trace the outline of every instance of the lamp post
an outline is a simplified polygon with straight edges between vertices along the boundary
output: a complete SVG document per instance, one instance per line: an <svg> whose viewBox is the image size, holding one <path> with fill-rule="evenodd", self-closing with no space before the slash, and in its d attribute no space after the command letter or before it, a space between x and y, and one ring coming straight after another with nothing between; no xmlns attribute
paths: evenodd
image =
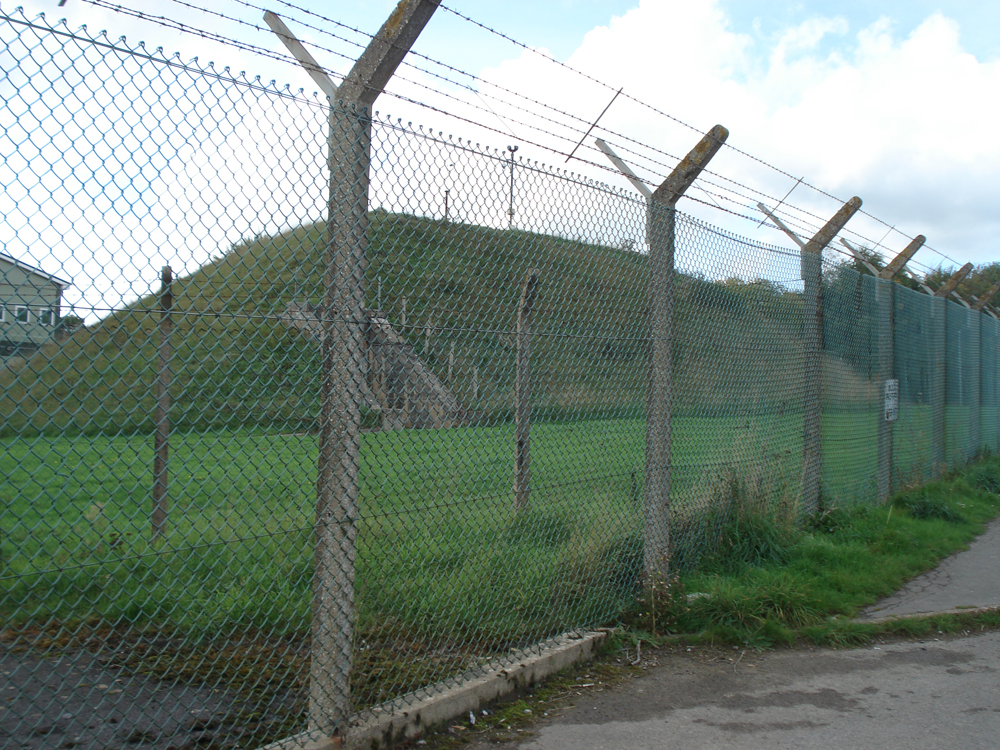
<svg viewBox="0 0 1000 750"><path fill-rule="evenodd" d="M509 206L509 227L513 229L514 209L513 203L514 199L514 153L518 150L518 146L508 146L507 148L510 153L510 183Z"/></svg>

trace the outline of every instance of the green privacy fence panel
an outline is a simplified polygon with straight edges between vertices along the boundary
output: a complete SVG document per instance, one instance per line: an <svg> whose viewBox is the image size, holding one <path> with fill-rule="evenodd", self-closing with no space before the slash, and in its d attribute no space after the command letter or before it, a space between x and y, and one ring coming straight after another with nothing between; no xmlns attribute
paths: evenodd
<svg viewBox="0 0 1000 750"><path fill-rule="evenodd" d="M922 293L896 285L894 292L894 373L899 382L900 414L894 429L893 473L896 484L930 479L933 475L937 452L937 444L942 436L936 428L936 414L943 409L943 388L939 387L939 356L943 351L943 331L935 314L937 306L943 307L943 300L936 300Z"/></svg>
<svg viewBox="0 0 1000 750"><path fill-rule="evenodd" d="M945 342L946 376L945 411L946 415L945 448L946 461L950 464L959 463L970 459L978 449L979 429L979 383L980 373L979 314L949 301L947 305Z"/></svg>
<svg viewBox="0 0 1000 750"><path fill-rule="evenodd" d="M642 587L647 400L650 354L647 203L638 196L456 138L143 48L17 14L0 17L2 52L0 279L5 337L0 360L0 661L11 686L0 725L1 747L167 747L199 742L251 748L307 730L344 730L361 711L397 712L561 634L614 623ZM689 571L711 552L720 528L742 512L801 513L805 377L800 253L747 240L679 213L674 218L670 564ZM953 304L894 286L892 351L902 399L892 458L894 482L923 477L997 443L997 322ZM823 269L823 494L826 505L875 500L885 314L879 283L828 254ZM370 148L370 169L349 158Z"/></svg>
<svg viewBox="0 0 1000 750"><path fill-rule="evenodd" d="M823 300L824 339L823 344L823 484L827 502L835 504L870 500L876 491L877 469L877 423L881 415L881 396L878 377L878 328L885 323L880 319L875 294L877 281L873 276L861 274L848 265L828 263L824 271Z"/></svg>

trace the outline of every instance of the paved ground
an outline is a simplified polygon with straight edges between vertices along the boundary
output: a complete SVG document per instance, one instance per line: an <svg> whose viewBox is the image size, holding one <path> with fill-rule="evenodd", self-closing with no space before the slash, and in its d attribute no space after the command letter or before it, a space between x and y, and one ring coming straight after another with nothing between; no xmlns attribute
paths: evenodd
<svg viewBox="0 0 1000 750"><path fill-rule="evenodd" d="M572 707L535 725L532 736L506 747L527 750L614 750L737 748L742 750L823 749L882 747L892 750L1000 747L1000 633L991 632L917 643L899 643L849 650L808 649L765 652L687 652L664 654L648 674L609 691L583 693ZM864 611L860 619L1000 605L1000 523L997 519L969 548L945 560L936 570L915 579L897 593ZM480 740L471 750L497 747L488 740Z"/></svg>
<svg viewBox="0 0 1000 750"><path fill-rule="evenodd" d="M859 619L936 612L965 607L988 606L1000 606L1000 519L992 522L981 536L977 538L967 551L959 552L943 561L936 569L912 580L895 595L881 601L864 611Z"/></svg>
<svg viewBox="0 0 1000 750"><path fill-rule="evenodd" d="M809 650L733 653L731 659L700 652L663 655L658 667L614 690L585 694L566 713L539 721L532 737L505 747L526 750L690 750L705 748L738 748L745 750L871 748L937 750L992 748L1000 747L1000 634L992 632L941 641L895 644L851 650ZM471 750L497 748L493 743L472 744Z"/></svg>

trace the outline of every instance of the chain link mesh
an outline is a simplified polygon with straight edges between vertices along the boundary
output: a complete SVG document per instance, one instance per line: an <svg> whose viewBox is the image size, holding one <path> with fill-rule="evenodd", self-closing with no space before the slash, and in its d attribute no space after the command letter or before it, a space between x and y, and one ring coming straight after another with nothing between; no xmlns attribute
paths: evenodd
<svg viewBox="0 0 1000 750"><path fill-rule="evenodd" d="M0 584L3 747L156 747L196 742L254 747L306 730L341 731L363 711L395 711L561 634L609 624L633 603L642 577L649 501L646 418L651 379L650 288L669 283L669 566L695 568L735 512L801 514L807 359L800 253L745 240L678 212L668 217L672 275L650 280L645 200L524 159L261 82L15 13L0 17L3 71L0 292L3 315ZM997 321L875 278L827 257L822 289L822 493L824 506L875 499L885 356L900 381L900 414L891 461L892 483L924 478L998 444Z"/></svg>

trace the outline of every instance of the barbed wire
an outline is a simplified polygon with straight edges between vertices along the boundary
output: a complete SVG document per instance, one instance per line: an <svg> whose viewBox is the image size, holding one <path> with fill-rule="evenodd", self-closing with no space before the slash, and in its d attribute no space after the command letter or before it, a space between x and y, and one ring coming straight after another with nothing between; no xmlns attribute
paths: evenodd
<svg viewBox="0 0 1000 750"><path fill-rule="evenodd" d="M105 0L84 0L89 4L212 41L291 65L298 65L292 57L261 46L229 37L162 16L157 16ZM705 169L700 180L722 192L703 191L713 200L709 203L691 195L685 196L695 202L749 221L757 222L760 218L721 206L713 199L718 198L745 208L753 208L753 196L775 201L774 196L721 174ZM408 63L403 64L481 97L487 97L577 134L584 132L582 127L550 118L424 68ZM471 73L418 53L411 53L416 56L568 118L582 124L588 123L585 119L487 81ZM782 218L810 234L815 233L825 221L823 217L789 202L780 205ZM443 9L512 43L605 87L611 86L579 71L445 5L440 5ZM507 134L484 123L391 91L386 91L390 96L503 136ZM662 179L667 176L658 169L672 169L671 165L627 146L618 145L620 149L635 160L636 165ZM401 76L401 80L480 112L490 112L503 121L491 108L481 106L429 85ZM230 15L196 6L183 0L170 0L176 4L245 26L259 33L269 33L270 29ZM599 125L596 130L679 162L678 156ZM283 0L278 0L281 4L371 39L372 35ZM515 124L567 143L576 143L575 139L522 120L510 118ZM624 95L631 100L700 134L697 128L630 95ZM319 27L295 20L318 32L359 48L362 44ZM845 228L845 232L873 249L879 247L885 238L877 242L853 229ZM565 151L525 138L517 139L561 157L570 156ZM575 157L590 167L619 178L617 170L592 160ZM790 174L759 158L726 144L730 148L792 179ZM353 58L337 50L313 43L306 44L352 63ZM908 239L906 234L867 212L861 211L867 216ZM231 0L244 7L260 10L265 8L243 0ZM342 81L345 74L322 66L325 72ZM802 180L802 184L832 199L836 197ZM955 260L925 244L927 249L956 264ZM730 185L721 185L705 177L706 174L723 180ZM749 202L746 206L726 194L727 191ZM932 270L925 264L912 260L911 264ZM593 145L584 144L589 151L600 153ZM807 216L809 220L793 216L793 212ZM652 187L656 182L643 180Z"/></svg>
<svg viewBox="0 0 1000 750"><path fill-rule="evenodd" d="M579 134L585 132L582 128L544 116L526 109L501 98L479 91L468 85L405 61L403 65L469 91L480 98L484 96ZM408 50L408 52L454 72L489 85L509 94L543 107L585 125L585 119L480 78L476 75L447 64L425 55ZM749 195L729 187L720 185L704 177L705 174L711 175L737 186L758 196L773 201L774 196L707 169L702 174L701 181L723 190L730 191L744 199L752 202L753 198ZM485 108L457 97L447 92L397 74L398 78L414 85L482 112L487 111L506 124L505 120L501 117L484 101ZM201 11L250 28L256 31L269 31L258 25L223 13L200 8L183 0L170 0L176 4L195 10ZM595 128L627 142L668 157L676 163L680 161L679 157L603 126ZM373 35L303 8L285 0L279 0L282 5L305 13L373 40ZM714 202L695 201L710 207L714 207L753 222L757 219L741 213L725 209L714 201L714 197L719 197L739 205L739 201L735 201L727 196L705 190L699 186ZM305 27L363 50L364 45L312 24L296 19L294 20ZM513 123L569 143L577 143L575 138L561 135L524 121L511 118ZM624 153L669 170L672 166L649 156L640 154L627 146L618 146ZM819 223L803 225L815 232L822 226L823 217L788 203L788 211L798 211L809 216ZM311 42L301 42L306 45L338 56L351 61L351 58L336 50ZM241 6L267 12L264 7L242 0L231 0ZM868 244L877 247L885 238L875 244L871 239L853 230L846 230ZM588 160L588 164L618 176L616 171L602 164ZM663 179L666 175L645 164L643 168L653 172ZM599 151L588 143L584 147L593 152ZM411 98L410 102L420 106L427 105ZM453 116L455 115L439 108L441 114ZM559 156L566 156L565 152L555 151ZM533 142L526 141L537 146L541 145ZM502 131L492 129L502 135ZM466 120L472 124L476 121ZM522 139L512 133L515 138Z"/></svg>
<svg viewBox="0 0 1000 750"><path fill-rule="evenodd" d="M617 91L616 87L568 65L547 54L466 15L442 3L439 7L463 20L503 39L525 50L611 91ZM792 180L801 180L801 184L826 197L842 204L843 200L803 179L799 178L769 162L726 142L725 147L774 171ZM628 93L623 93L623 97L694 132L701 134L702 130ZM862 208L859 212L909 240L914 239L905 233ZM926 244L924 248L933 252L957 265L958 261Z"/></svg>

